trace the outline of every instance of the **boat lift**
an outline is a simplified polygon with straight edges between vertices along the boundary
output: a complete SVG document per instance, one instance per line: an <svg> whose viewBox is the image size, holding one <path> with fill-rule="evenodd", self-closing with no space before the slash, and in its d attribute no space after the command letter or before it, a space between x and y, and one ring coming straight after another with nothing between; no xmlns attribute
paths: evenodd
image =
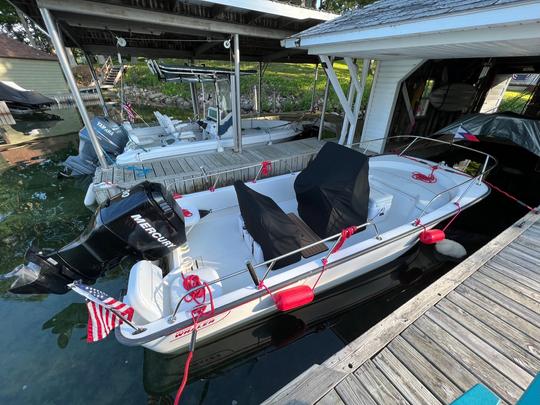
<svg viewBox="0 0 540 405"><path fill-rule="evenodd" d="M90 0L12 0L12 4L34 22L39 29L45 28L57 53L59 62L84 124L88 128L91 141L102 169L109 166L96 134L90 123L90 118L78 89L68 61L64 43L81 48L96 84L96 73L92 68L91 55L110 54L136 55L151 58L163 57L182 58L189 60L204 59L208 51L212 51L209 59L233 61L235 74L233 78L233 120L235 124L235 151L242 152L240 117L240 46L246 61L259 62L259 70L257 112L261 112L262 96L261 91L263 66L271 62L317 62L316 57L295 49L281 49L280 40L311 27L322 21L333 19L337 15L311 8L298 6L279 1L263 0L231 4L229 0L212 0L193 8L189 1L168 2L164 0L130 5L101 3ZM105 115L109 115L101 89L96 85L96 90ZM196 85L192 84L191 92L195 115L197 115ZM123 32L126 40L122 46L117 40ZM219 46L225 43L230 46Z"/></svg>

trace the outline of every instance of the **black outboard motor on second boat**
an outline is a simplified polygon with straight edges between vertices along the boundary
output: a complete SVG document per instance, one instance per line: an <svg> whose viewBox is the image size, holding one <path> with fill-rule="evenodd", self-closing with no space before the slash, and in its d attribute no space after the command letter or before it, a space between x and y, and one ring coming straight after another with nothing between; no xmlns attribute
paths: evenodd
<svg viewBox="0 0 540 405"><path fill-rule="evenodd" d="M127 132L122 125L109 118L100 116L97 116L92 119L92 126L107 157L112 159L123 152L125 146L128 140ZM93 174L98 165L98 158L90 139L87 128L85 127L79 131L79 155L68 157L64 163L64 165L71 175L75 176Z"/></svg>
<svg viewBox="0 0 540 405"><path fill-rule="evenodd" d="M116 265L125 257L129 255L139 260L156 260L163 257L177 247L186 242L185 224L182 211L160 184L145 182L125 191L98 208L89 225L80 237L57 251L37 251L30 249L26 255L27 264L18 267L7 275L18 278L10 287L11 292L21 294L49 293L64 294L70 289L66 285L79 279L86 283L93 283L103 273Z"/></svg>

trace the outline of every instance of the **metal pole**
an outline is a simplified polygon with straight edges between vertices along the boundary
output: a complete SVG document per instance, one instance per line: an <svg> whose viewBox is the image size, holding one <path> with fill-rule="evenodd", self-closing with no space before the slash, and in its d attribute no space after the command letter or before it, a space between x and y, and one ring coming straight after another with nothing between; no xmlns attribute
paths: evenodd
<svg viewBox="0 0 540 405"><path fill-rule="evenodd" d="M318 74L319 66L318 61L315 66L314 79L313 83L311 101L310 108L310 112L312 112L314 111L314 107L316 90L316 86L318 79Z"/></svg>
<svg viewBox="0 0 540 405"><path fill-rule="evenodd" d="M233 119L234 141L234 152L242 153L241 121L240 104L240 58L239 35L234 33L234 62L235 66L234 83L234 87L235 87L233 104L235 108L233 112Z"/></svg>
<svg viewBox="0 0 540 405"><path fill-rule="evenodd" d="M198 103L197 96L197 90L196 83L192 82L190 82L190 89L192 104L192 106L194 117L198 117L199 115ZM190 65L194 65L194 61L193 59L189 59L189 61Z"/></svg>
<svg viewBox="0 0 540 405"><path fill-rule="evenodd" d="M322 109L320 117L320 120L318 134L318 140L322 140L322 134L324 126L324 123L325 113L327 105L327 101L329 93L330 80L329 80L327 76L326 82L323 101Z"/></svg>
<svg viewBox="0 0 540 405"><path fill-rule="evenodd" d="M262 113L262 96L263 98L262 89L262 70L263 64L260 60L259 62L258 79L258 104L257 109L259 114Z"/></svg>
<svg viewBox="0 0 540 405"><path fill-rule="evenodd" d="M51 40L55 49L63 72L79 111L84 124L88 131L92 144L94 148L100 164L102 168L109 168L102 149L81 96L78 90L76 82L70 67L68 59L61 39L56 28L53 18L48 9L44 8L40 8L40 11Z"/></svg>
<svg viewBox="0 0 540 405"><path fill-rule="evenodd" d="M89 54L88 53L84 51L84 55L88 65L91 74L95 84L96 90L100 103L102 107L103 111L105 117L109 117L109 112L107 107L105 101L101 88L99 84L99 80L96 73L91 59Z"/></svg>

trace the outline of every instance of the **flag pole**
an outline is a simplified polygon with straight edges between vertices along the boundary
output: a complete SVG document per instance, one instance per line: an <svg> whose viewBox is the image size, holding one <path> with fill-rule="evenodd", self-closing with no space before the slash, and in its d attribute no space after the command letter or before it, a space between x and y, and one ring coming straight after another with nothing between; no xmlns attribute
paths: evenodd
<svg viewBox="0 0 540 405"><path fill-rule="evenodd" d="M86 299L93 302L98 305L102 306L113 313L117 316L124 322L132 328L134 329L133 335L134 334L145 332L146 328L142 328L137 326L128 319L123 315L113 308L108 305L101 302L93 297L89 294L79 288L76 282L67 285L73 291L82 296Z"/></svg>

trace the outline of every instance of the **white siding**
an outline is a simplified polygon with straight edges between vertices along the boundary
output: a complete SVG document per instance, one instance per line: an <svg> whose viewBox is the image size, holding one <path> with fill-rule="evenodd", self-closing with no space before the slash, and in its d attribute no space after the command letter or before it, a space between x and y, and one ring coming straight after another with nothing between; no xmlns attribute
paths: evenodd
<svg viewBox="0 0 540 405"><path fill-rule="evenodd" d="M383 60L377 62L377 67L373 82L362 133L362 141L377 139L387 137L397 98L401 84L423 61L420 59L408 59L406 60ZM384 149L385 141L380 140L366 144L369 150L378 153Z"/></svg>
<svg viewBox="0 0 540 405"><path fill-rule="evenodd" d="M0 58L0 80L5 81L12 81L27 89L37 91L45 95L52 96L59 94L64 94L69 91L59 64L57 61L10 58Z"/></svg>

